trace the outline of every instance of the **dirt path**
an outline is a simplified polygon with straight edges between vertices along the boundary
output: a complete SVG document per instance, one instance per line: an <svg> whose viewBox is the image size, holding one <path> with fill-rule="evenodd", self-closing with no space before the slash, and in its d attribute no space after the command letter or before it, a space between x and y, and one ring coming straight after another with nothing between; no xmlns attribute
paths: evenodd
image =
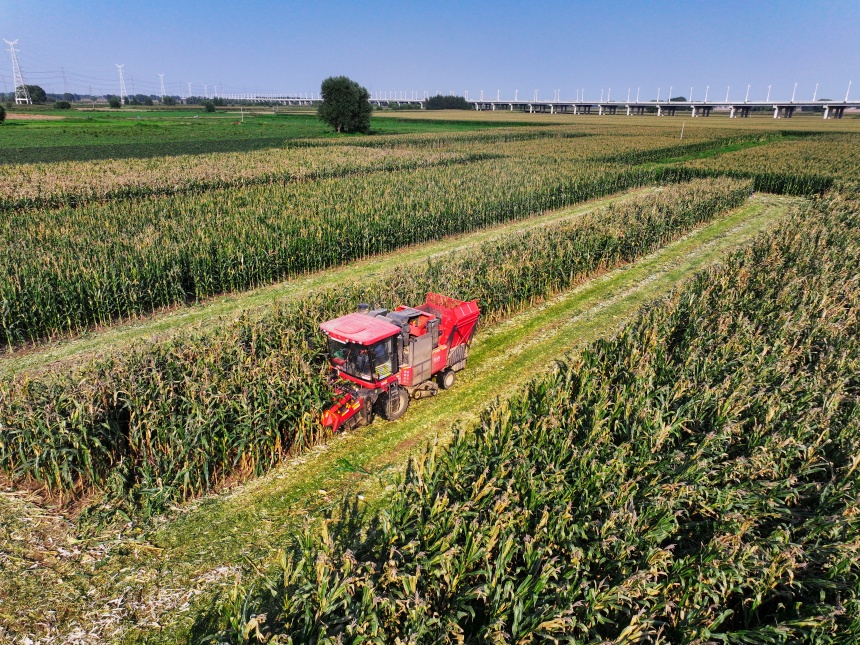
<svg viewBox="0 0 860 645"><path fill-rule="evenodd" d="M34 624L44 607L63 608L64 614L54 627L40 627L39 634L53 633L55 642L75 636L88 643L111 637L122 642L182 642L190 636L214 589L231 585L239 571L287 546L304 523L338 507L345 495L358 494L369 510L383 502L408 458L435 439L444 443L454 422L469 427L484 406L496 397L505 397L551 366L553 360L578 345L611 332L636 312L642 303L669 292L690 274L714 262L781 218L796 200L760 195L743 207L631 265L604 274L479 334L474 343L468 366L453 389L431 399L415 403L398 423L375 422L374 426L343 435L226 494L215 495L184 507L148 533L130 527L127 532L77 543L72 527L42 514L24 521L32 509L24 498L0 495L0 525L0 545L13 540L5 562L0 550L0 588L6 586L6 596L0 591L0 624ZM40 547L21 545L22 534L33 526L47 534L55 547Z"/></svg>

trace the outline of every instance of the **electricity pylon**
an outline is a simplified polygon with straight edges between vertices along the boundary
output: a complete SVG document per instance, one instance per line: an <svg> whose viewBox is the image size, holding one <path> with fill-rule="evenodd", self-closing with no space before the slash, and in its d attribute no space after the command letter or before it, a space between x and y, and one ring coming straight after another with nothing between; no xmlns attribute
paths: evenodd
<svg viewBox="0 0 860 645"><path fill-rule="evenodd" d="M19 42L17 39L13 42L3 39L9 45L13 66L13 81L15 89L15 100L16 104L32 104L31 98L27 89L21 72L16 53L15 45Z"/></svg>

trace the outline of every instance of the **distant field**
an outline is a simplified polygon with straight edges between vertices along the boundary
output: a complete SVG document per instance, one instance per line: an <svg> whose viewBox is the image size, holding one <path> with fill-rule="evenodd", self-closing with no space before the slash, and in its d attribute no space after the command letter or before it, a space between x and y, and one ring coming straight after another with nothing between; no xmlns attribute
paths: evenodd
<svg viewBox="0 0 860 645"><path fill-rule="evenodd" d="M0 127L0 164L7 164L119 158L143 158L173 155L247 151L278 147L288 140L306 138L335 138L335 134L312 114L302 113L281 115L245 112L244 117L238 109L206 115L200 109L169 112L137 110L125 108L117 112L39 111L29 121L24 112L17 112ZM487 121L452 122L442 120L426 121L375 117L372 121L373 132L379 134L403 134L464 131L512 125ZM60 117L48 120L45 116ZM350 137L341 135L340 140Z"/></svg>

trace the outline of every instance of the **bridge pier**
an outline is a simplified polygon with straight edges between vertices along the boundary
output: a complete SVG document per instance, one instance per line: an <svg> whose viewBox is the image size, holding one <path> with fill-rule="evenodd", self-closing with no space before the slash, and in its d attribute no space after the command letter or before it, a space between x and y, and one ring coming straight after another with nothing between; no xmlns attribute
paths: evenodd
<svg viewBox="0 0 860 645"><path fill-rule="evenodd" d="M795 109L795 105L774 105L774 119L783 118L791 118L793 115Z"/></svg>
<svg viewBox="0 0 860 645"><path fill-rule="evenodd" d="M836 106L824 105L824 119L842 119L844 114L845 106Z"/></svg>
<svg viewBox="0 0 860 645"><path fill-rule="evenodd" d="M730 105L730 118L748 118L749 116L751 107L746 105Z"/></svg>
<svg viewBox="0 0 860 645"><path fill-rule="evenodd" d="M712 106L701 106L691 105L692 116L694 118L699 116L706 117L710 116L712 108Z"/></svg>

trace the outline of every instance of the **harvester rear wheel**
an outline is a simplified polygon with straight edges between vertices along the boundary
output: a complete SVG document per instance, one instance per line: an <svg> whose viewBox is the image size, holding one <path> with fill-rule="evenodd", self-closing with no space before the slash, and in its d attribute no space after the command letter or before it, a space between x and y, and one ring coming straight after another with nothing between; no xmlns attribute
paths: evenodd
<svg viewBox="0 0 860 645"><path fill-rule="evenodd" d="M397 386L392 386L387 393L382 394L377 401L377 408L378 414L387 420L392 421L396 420L403 416L407 409L409 404L409 394L405 388Z"/></svg>

